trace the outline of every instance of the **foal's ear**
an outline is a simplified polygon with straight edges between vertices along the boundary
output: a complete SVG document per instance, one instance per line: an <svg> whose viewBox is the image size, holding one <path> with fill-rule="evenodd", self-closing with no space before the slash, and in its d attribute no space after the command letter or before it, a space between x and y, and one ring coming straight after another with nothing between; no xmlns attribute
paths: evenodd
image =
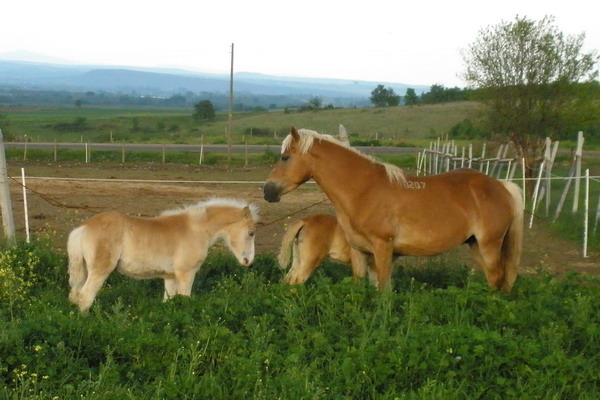
<svg viewBox="0 0 600 400"><path fill-rule="evenodd" d="M291 134L294 141L298 141L300 138L300 136L295 126L292 126L291 129L290 134Z"/></svg>
<svg viewBox="0 0 600 400"><path fill-rule="evenodd" d="M244 212L244 217L247 218L251 218L252 216L251 211L249 206L245 206L243 210Z"/></svg>

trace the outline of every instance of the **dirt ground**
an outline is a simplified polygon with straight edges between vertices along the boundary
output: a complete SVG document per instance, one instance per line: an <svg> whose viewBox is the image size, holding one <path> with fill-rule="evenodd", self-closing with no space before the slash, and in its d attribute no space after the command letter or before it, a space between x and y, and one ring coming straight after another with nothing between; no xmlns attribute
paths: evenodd
<svg viewBox="0 0 600 400"><path fill-rule="evenodd" d="M335 213L327 198L314 183L308 183L282 198L280 203L268 203L263 199L262 184L269 172L268 168L237 169L229 170L223 168L166 164L100 164L13 162L8 165L11 179L11 194L16 231L19 236L24 237L25 233L23 189L21 185L21 168L25 171L30 232L49 232L56 246L64 249L68 233L81 222L98 212L112 210L138 216L154 216L163 210L176 208L212 197L235 197L252 201L260 207L262 219L257 235L256 244L256 253L277 252L287 223L295 218L314 213ZM592 252L587 259L582 257L582 245L557 238L541 225L534 222L534 229L525 229L524 250L521 271L525 273L543 270L559 274L574 271L600 276L600 254ZM474 264L465 245L450 253L445 257L460 257L468 266ZM236 183L217 183L234 179Z"/></svg>

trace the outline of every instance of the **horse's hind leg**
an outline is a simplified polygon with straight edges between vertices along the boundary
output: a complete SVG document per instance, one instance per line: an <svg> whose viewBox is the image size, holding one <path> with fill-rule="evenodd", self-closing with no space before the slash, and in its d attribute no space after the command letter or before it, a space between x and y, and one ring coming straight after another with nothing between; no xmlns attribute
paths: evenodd
<svg viewBox="0 0 600 400"><path fill-rule="evenodd" d="M372 271L370 266L368 264L368 255L354 248L350 248L350 254L352 270L353 278L355 282L360 278L366 277L368 272L370 278L372 277L376 277L376 270Z"/></svg>
<svg viewBox="0 0 600 400"><path fill-rule="evenodd" d="M484 272L489 286L498 289L503 288L505 280L505 273L502 261L502 239L490 241L482 243L475 242L469 243L473 256Z"/></svg>
<svg viewBox="0 0 600 400"><path fill-rule="evenodd" d="M86 281L79 291L77 298L77 303L81 311L82 312L86 312L91 306L98 292L110 274L116 267L116 260L112 260L110 255L96 255L88 265L88 275Z"/></svg>
<svg viewBox="0 0 600 400"><path fill-rule="evenodd" d="M302 240L300 240L293 246L293 260L291 268L283 279L284 283L295 285L304 283L312 274L313 272L324 259L326 255L326 250L320 249L320 246L311 246Z"/></svg>

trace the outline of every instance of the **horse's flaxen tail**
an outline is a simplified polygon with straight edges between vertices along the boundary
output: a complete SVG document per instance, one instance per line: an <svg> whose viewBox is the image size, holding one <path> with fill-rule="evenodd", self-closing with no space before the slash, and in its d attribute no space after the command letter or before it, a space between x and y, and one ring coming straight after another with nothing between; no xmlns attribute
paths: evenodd
<svg viewBox="0 0 600 400"><path fill-rule="evenodd" d="M69 299L73 302L77 304L77 299L79 291L87 279L87 270L83 254L81 241L85 226L80 226L74 229L69 235L67 245L67 249L69 261L68 269L69 275L69 284L71 288Z"/></svg>
<svg viewBox="0 0 600 400"><path fill-rule="evenodd" d="M523 241L523 236L524 206L522 190L519 186L511 182L503 182L506 188L512 196L514 210L513 219L504 239L502 250L505 278L502 290L506 292L510 292L517 277L521 257Z"/></svg>
<svg viewBox="0 0 600 400"><path fill-rule="evenodd" d="M304 221L300 219L291 223L288 227L283 237L278 257L278 261L280 268L284 269L288 268L290 261L290 256L293 252L292 246L300 231L304 225Z"/></svg>

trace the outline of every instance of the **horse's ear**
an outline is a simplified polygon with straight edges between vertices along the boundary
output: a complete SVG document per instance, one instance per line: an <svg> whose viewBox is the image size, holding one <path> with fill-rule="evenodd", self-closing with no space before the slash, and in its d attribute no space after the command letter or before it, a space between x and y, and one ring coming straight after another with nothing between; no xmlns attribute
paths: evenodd
<svg viewBox="0 0 600 400"><path fill-rule="evenodd" d="M294 141L298 141L300 138L300 136L295 126L292 126L291 129L290 134L291 134Z"/></svg>
<svg viewBox="0 0 600 400"><path fill-rule="evenodd" d="M245 218L251 218L252 216L252 214L249 206L245 206L244 209L243 208Z"/></svg>

